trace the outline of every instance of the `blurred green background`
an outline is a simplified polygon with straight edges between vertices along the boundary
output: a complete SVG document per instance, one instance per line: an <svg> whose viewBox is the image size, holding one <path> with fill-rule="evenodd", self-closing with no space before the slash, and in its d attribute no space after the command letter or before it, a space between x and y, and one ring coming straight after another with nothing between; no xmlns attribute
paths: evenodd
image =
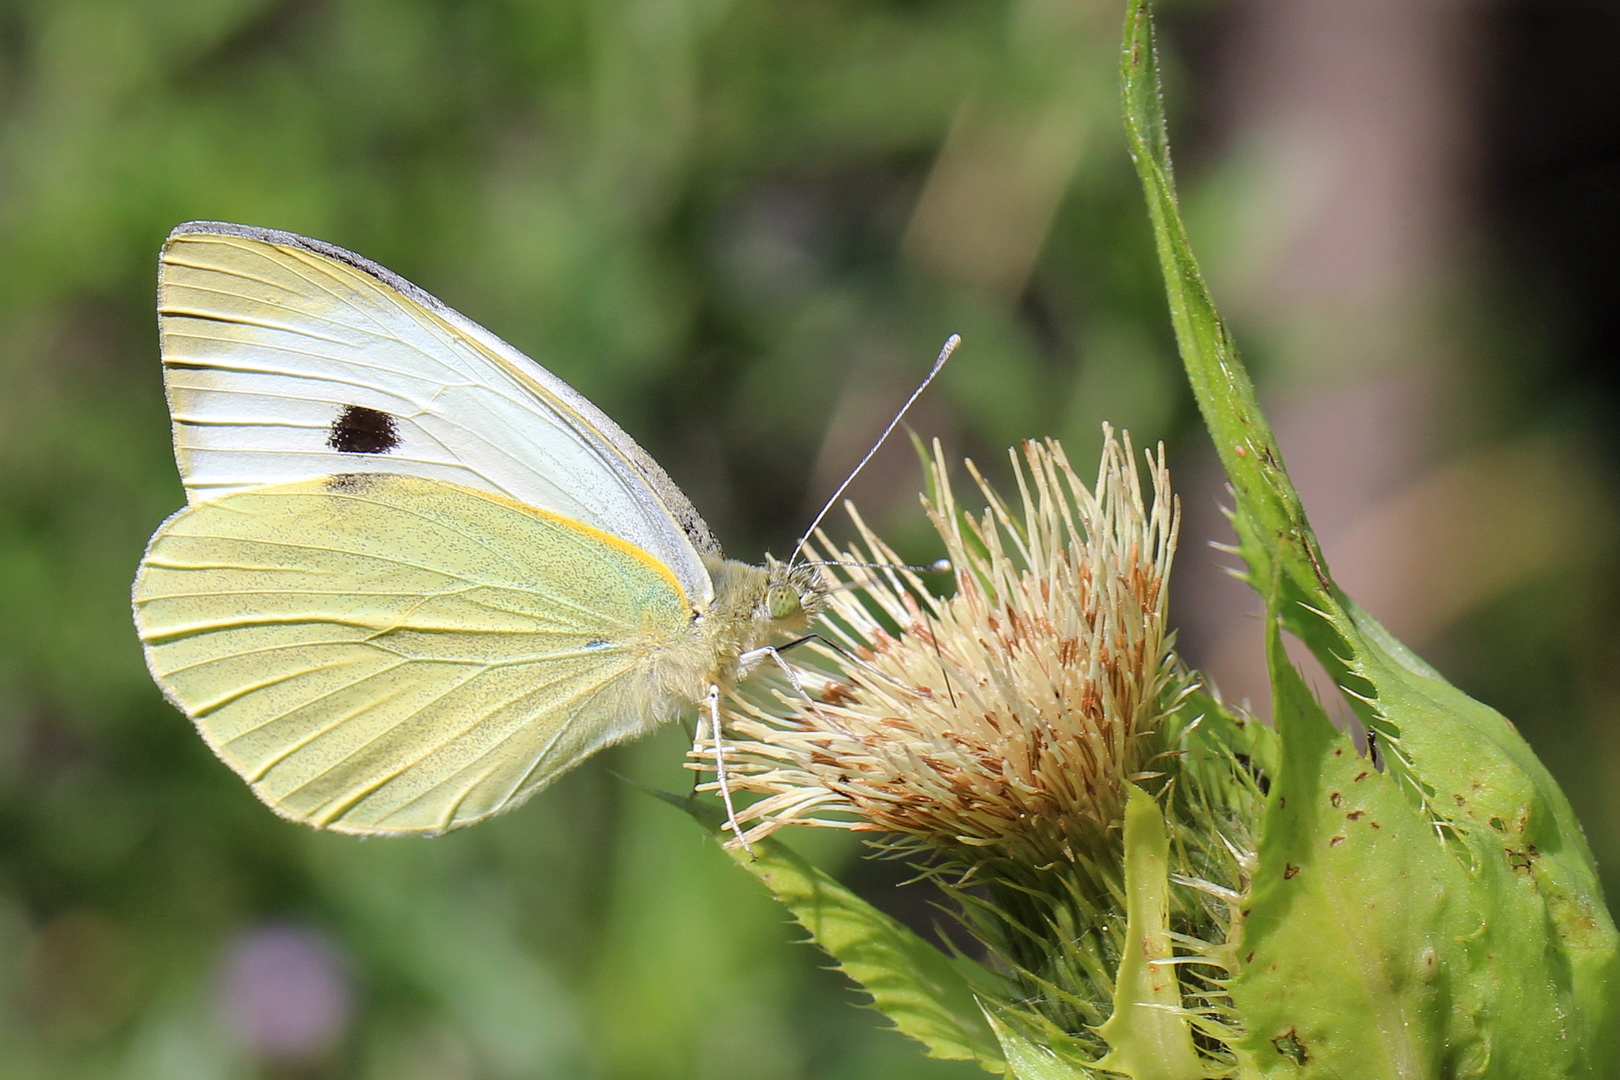
<svg viewBox="0 0 1620 1080"><path fill-rule="evenodd" d="M606 754L512 815L440 840L355 842L277 820L215 759L148 681L128 616L128 584L148 534L183 501L170 454L152 307L157 246L174 223L207 217L293 230L352 248L407 276L526 351L599 403L663 462L739 558L785 550L954 330L967 342L911 423L955 452L993 462L1017 438L1054 433L1091 461L1105 417L1147 444L1164 438L1188 515L1176 588L1183 649L1231 695L1265 709L1253 608L1220 573L1220 485L1178 373L1114 99L1119 3L1065 0L0 0L0 1076L20 1078L886 1078L978 1076L973 1067L926 1062L855 1000L750 880L692 825L614 774L682 791L681 731ZM1571 792L1615 897L1620 894L1620 550L1615 543L1620 189L1620 17L1608 3L1167 2L1173 115L1194 236L1247 348L1330 558L1348 589L1463 686L1511 715ZM908 551L932 558L915 509L916 464L903 444L882 455L854 490L865 512ZM937 917L844 838L812 834L795 842L918 926Z"/></svg>

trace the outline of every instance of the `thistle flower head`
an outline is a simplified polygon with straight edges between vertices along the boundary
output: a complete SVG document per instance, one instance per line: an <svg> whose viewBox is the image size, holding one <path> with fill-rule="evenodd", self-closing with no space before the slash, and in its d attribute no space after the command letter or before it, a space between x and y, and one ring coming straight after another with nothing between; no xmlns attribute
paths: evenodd
<svg viewBox="0 0 1620 1080"><path fill-rule="evenodd" d="M1095 487L1085 486L1055 440L1029 443L1012 456L1019 501L1003 501L968 462L987 507L976 517L959 510L937 445L925 507L955 571L955 595L937 598L857 516L865 551L842 553L824 566L829 593L828 638L810 667L794 658L802 693L780 687L730 702L730 787L764 796L738 815L751 841L787 824L805 823L889 834L891 842L931 849L961 866L1007 857L1028 864L1083 860L1121 816L1127 782L1149 771L1171 666L1165 626L1166 584L1175 545L1178 515L1161 451L1148 459L1152 501L1146 503L1128 439L1107 430ZM712 747L698 746L693 763L712 762Z"/></svg>

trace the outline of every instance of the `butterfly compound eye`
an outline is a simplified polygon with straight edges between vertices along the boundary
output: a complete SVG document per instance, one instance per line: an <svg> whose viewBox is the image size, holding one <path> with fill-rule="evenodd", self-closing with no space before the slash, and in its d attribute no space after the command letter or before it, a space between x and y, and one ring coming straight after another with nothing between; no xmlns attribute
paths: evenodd
<svg viewBox="0 0 1620 1080"><path fill-rule="evenodd" d="M779 620L789 618L799 613L802 607L798 590L786 585L773 585L768 590L766 600L767 609L772 618Z"/></svg>

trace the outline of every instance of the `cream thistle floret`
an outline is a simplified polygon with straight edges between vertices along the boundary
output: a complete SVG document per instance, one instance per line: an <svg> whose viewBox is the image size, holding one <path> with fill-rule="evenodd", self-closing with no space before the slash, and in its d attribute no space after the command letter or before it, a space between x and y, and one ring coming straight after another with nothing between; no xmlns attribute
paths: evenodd
<svg viewBox="0 0 1620 1080"><path fill-rule="evenodd" d="M925 508L956 574L954 596L939 598L856 516L865 551L841 553L824 567L831 596L827 635L836 647L804 646L791 656L804 694L780 686L729 702L727 764L731 789L763 795L737 815L751 841L791 823L887 833L889 842L930 849L962 867L1009 859L1025 865L1091 861L1122 818L1126 781L1148 779L1174 665L1166 634L1167 585L1179 520L1161 448L1148 458L1152 500L1145 504L1130 442L1108 429L1095 487L1087 489L1055 440L1026 443L1012 458L1021 505L1012 508L966 463L988 506L977 519L960 512L937 444ZM694 767L713 766L712 742L694 746Z"/></svg>

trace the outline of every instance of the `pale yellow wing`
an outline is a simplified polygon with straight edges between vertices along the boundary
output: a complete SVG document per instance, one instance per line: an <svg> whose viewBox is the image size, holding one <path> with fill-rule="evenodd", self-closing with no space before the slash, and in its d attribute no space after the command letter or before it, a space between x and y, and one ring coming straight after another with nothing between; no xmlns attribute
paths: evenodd
<svg viewBox="0 0 1620 1080"><path fill-rule="evenodd" d="M359 834L435 833L467 825L514 805L593 752L667 720L673 707L653 667L690 646L693 612L670 570L646 553L590 526L459 485L408 476L357 474L255 489L189 507L168 520L151 541L134 587L136 618L150 668L170 698L192 719L210 745L279 814L319 826Z"/></svg>

